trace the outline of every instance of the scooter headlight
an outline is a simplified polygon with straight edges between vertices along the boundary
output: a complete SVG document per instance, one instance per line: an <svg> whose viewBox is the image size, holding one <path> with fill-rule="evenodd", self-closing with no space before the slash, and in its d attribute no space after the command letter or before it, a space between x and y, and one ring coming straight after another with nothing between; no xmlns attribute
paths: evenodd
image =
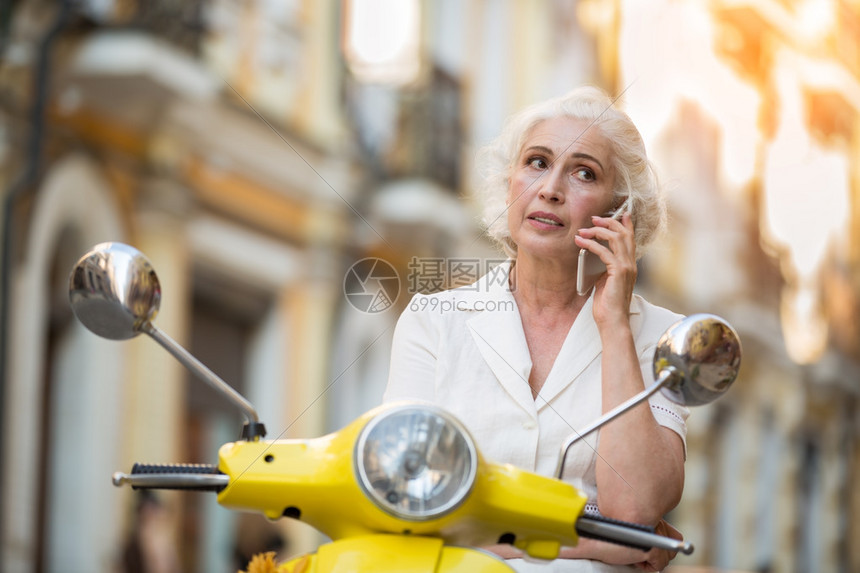
<svg viewBox="0 0 860 573"><path fill-rule="evenodd" d="M383 510L399 518L417 521L437 518L452 510L465 500L474 483L477 469L477 453L473 440L462 425L449 414L439 408L421 405L408 405L394 408L372 419L363 429L358 439L355 452L356 472L363 491Z"/></svg>

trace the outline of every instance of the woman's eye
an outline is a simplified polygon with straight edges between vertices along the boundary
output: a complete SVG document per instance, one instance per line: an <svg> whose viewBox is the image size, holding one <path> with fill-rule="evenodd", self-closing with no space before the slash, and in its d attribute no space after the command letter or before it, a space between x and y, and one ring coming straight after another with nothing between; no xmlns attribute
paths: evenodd
<svg viewBox="0 0 860 573"><path fill-rule="evenodd" d="M547 162L543 158L539 157L533 157L528 160L528 165L533 168L542 170L547 168Z"/></svg>
<svg viewBox="0 0 860 573"><path fill-rule="evenodd" d="M579 168L574 171L574 175L579 179L585 181L593 181L595 178L594 173L590 169L584 168Z"/></svg>

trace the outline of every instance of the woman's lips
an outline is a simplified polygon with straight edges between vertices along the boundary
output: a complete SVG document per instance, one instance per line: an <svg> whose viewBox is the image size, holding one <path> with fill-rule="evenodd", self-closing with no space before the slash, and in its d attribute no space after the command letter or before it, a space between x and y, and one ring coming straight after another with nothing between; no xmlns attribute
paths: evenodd
<svg viewBox="0 0 860 573"><path fill-rule="evenodd" d="M528 215L527 218L537 226L544 228L559 228L564 226L560 218L551 213L541 212L535 212Z"/></svg>

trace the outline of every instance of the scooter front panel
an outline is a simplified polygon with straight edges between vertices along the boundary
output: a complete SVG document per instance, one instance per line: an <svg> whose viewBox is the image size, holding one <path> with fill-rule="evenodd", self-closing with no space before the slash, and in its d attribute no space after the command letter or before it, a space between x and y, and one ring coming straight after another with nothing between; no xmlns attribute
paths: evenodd
<svg viewBox="0 0 860 573"><path fill-rule="evenodd" d="M513 571L503 560L488 553L470 548L444 546L440 539L430 537L379 534L352 538L333 542L320 546L316 554L303 556L281 565L278 572L299 573L508 573Z"/></svg>

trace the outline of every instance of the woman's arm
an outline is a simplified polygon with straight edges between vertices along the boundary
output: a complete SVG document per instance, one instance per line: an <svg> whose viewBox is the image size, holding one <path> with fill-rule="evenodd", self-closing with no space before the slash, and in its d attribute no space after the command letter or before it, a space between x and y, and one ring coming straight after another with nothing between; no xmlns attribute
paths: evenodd
<svg viewBox="0 0 860 573"><path fill-rule="evenodd" d="M680 436L673 431L658 424L651 412L650 404L646 401L601 428L596 469L598 506L602 514L618 519L653 525L679 503L684 485L684 448ZM602 361L603 377L602 395L604 412L608 411L645 389L638 358L628 326L620 324L602 337L605 348Z"/></svg>
<svg viewBox="0 0 860 573"><path fill-rule="evenodd" d="M684 454L683 443L679 435L657 423L646 401L605 426L600 431L596 472L599 509L603 514L613 518L654 525L680 501L684 479ZM643 390L645 386L629 320L629 309L636 278L635 247L632 220L625 214L620 221L599 218L592 229L580 231L588 239L603 239L609 241L610 249L598 247L601 258L607 265L607 274L595 287L593 309L603 348L602 359L602 408L605 413ZM582 246L596 244L587 239Z"/></svg>

